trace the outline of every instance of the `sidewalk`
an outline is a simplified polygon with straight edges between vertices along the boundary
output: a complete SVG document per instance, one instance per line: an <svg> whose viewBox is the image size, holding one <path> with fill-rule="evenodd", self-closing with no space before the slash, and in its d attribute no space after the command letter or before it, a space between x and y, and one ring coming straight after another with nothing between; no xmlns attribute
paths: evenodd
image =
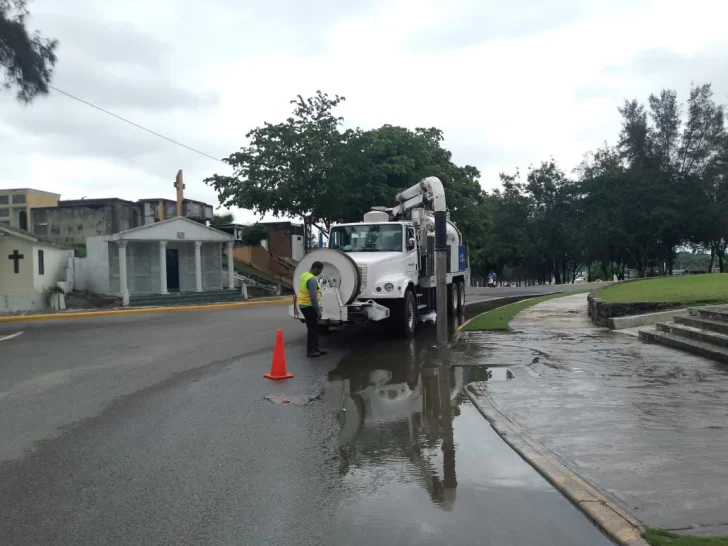
<svg viewBox="0 0 728 546"><path fill-rule="evenodd" d="M635 338L593 327L586 314L586 294L551 300L528 309L511 321L511 333L463 333L452 357L454 365L481 365L492 367L490 380L473 385L472 391L482 405L495 408L513 422L527 440L534 442L603 492L612 496L645 525L704 535L728 535L728 367L657 345L645 344Z"/></svg>

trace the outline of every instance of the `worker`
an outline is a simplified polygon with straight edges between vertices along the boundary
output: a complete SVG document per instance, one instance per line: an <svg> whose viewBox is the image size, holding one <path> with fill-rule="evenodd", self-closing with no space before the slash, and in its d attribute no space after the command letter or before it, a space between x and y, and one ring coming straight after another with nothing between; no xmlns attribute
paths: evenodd
<svg viewBox="0 0 728 546"><path fill-rule="evenodd" d="M321 285L318 279L323 269L323 264L317 261L312 264L311 269L303 274L300 280L298 297L294 301L294 309L299 309L304 317L307 329L307 357L312 358L318 357L327 354L319 349L319 340L318 321L322 318L321 305ZM298 305L295 304L297 300Z"/></svg>

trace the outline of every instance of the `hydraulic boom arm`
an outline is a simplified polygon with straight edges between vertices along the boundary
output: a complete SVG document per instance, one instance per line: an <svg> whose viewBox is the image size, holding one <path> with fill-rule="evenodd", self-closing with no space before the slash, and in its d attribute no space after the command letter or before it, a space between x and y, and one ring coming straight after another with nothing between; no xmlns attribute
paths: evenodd
<svg viewBox="0 0 728 546"><path fill-rule="evenodd" d="M396 197L398 205L386 211L394 218L398 218L415 208L421 207L425 203L433 203L434 212L439 212L446 213L446 202L444 189L441 181L436 177L426 177L415 185L399 193Z"/></svg>

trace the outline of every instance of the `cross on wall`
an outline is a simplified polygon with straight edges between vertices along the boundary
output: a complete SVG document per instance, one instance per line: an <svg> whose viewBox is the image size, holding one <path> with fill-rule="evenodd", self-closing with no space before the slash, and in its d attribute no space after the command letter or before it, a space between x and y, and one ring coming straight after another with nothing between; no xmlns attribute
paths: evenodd
<svg viewBox="0 0 728 546"><path fill-rule="evenodd" d="M15 249L13 253L8 256L8 259L13 260L14 260L14 273L17 274L19 273L19 260L24 259L24 255L19 253L17 249Z"/></svg>

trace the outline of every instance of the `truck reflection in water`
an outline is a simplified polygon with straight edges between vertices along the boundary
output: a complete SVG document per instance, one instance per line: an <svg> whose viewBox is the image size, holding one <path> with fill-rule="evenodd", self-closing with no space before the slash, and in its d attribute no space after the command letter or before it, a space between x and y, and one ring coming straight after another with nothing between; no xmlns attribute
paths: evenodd
<svg viewBox="0 0 728 546"><path fill-rule="evenodd" d="M419 339L371 342L365 351L354 351L329 374L323 397L326 407L336 415L340 425L340 475L345 476L356 470L374 471L395 468L403 462L409 471L397 474L399 480L407 480L409 476L426 488L433 502L448 511L454 506L457 483L455 469L455 447L453 439L453 418L459 414L464 371L461 367L438 366L437 352L430 346L432 340L426 330Z"/></svg>

